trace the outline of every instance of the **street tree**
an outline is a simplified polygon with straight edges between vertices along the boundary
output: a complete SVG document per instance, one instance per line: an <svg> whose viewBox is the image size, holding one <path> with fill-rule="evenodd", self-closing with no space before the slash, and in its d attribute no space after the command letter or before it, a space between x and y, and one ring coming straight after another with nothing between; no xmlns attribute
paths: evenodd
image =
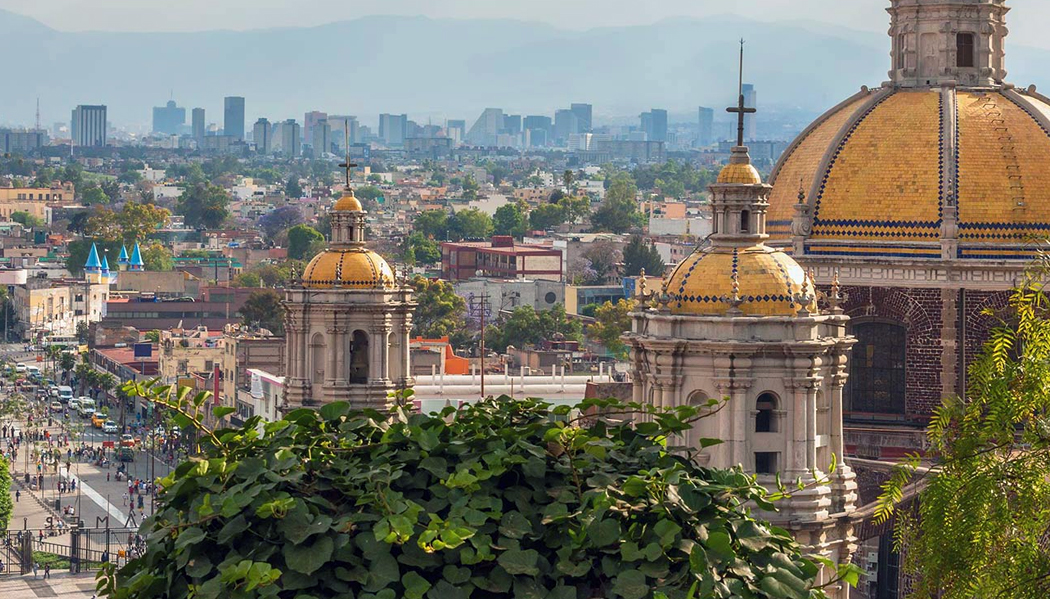
<svg viewBox="0 0 1050 599"><path fill-rule="evenodd" d="M285 187L285 194L288 198L297 199L301 198L304 192L300 183L298 175L293 175L288 178Z"/></svg>
<svg viewBox="0 0 1050 599"><path fill-rule="evenodd" d="M413 336L419 336L429 339L437 339L448 336L453 347L457 348L465 346L469 340L465 318L467 308L465 299L456 293L452 285L439 279L430 279L423 277L416 277L412 283L415 290L415 300L418 305L413 316Z"/></svg>
<svg viewBox="0 0 1050 599"><path fill-rule="evenodd" d="M448 233L451 240L456 241L467 239L487 239L492 235L494 227L492 217L476 208L458 211L448 218Z"/></svg>
<svg viewBox="0 0 1050 599"><path fill-rule="evenodd" d="M637 194L637 188L634 181L628 173L620 172L614 175L612 179L603 202L591 215L591 222L595 231L621 234L641 225L643 215L638 211Z"/></svg>
<svg viewBox="0 0 1050 599"><path fill-rule="evenodd" d="M595 322L587 328L587 337L593 341L601 344L612 354L619 357L626 357L626 347L620 338L624 333L631 330L631 320L629 314L634 308L636 303L632 300L620 299L616 303L606 302L595 309L594 314Z"/></svg>
<svg viewBox="0 0 1050 599"><path fill-rule="evenodd" d="M648 276L662 277L666 268L666 264L655 246L646 242L639 234L631 237L622 250L623 262L623 275L629 277L638 276L643 269Z"/></svg>
<svg viewBox="0 0 1050 599"><path fill-rule="evenodd" d="M557 203L544 203L529 212L529 225L532 230L539 231L545 231L553 229L565 223L567 219L566 211L563 206Z"/></svg>
<svg viewBox="0 0 1050 599"><path fill-rule="evenodd" d="M154 243L142 251L142 257L146 271L167 272L174 270L174 258L172 252L162 245L158 243Z"/></svg>
<svg viewBox="0 0 1050 599"><path fill-rule="evenodd" d="M209 183L196 183L185 189L176 204L176 212L183 215L186 225L195 228L215 229L221 227L229 216L228 208L230 201L230 195L222 188Z"/></svg>
<svg viewBox="0 0 1050 599"><path fill-rule="evenodd" d="M258 223L261 229L268 239L272 240L280 233L287 230L295 225L303 223L303 217L302 212L299 207L290 205L278 208L260 217Z"/></svg>
<svg viewBox="0 0 1050 599"><path fill-rule="evenodd" d="M245 325L256 325L269 330L276 335L284 335L284 315L285 311L282 296L272 289L261 289L251 292L239 312Z"/></svg>
<svg viewBox="0 0 1050 599"><path fill-rule="evenodd" d="M308 225L300 224L289 229L288 234L288 256L293 259L300 260L310 260L316 252L316 247L317 243L323 244L325 240L323 236L317 231Z"/></svg>
<svg viewBox="0 0 1050 599"><path fill-rule="evenodd" d="M495 212L493 218L493 231L495 235L508 235L520 240L528 232L529 224L528 205L523 201L519 201L506 204L498 208Z"/></svg>
<svg viewBox="0 0 1050 599"><path fill-rule="evenodd" d="M413 227L414 231L421 233L428 238L440 241L446 241L449 231L449 220L448 213L442 210L427 210L419 213L414 220Z"/></svg>

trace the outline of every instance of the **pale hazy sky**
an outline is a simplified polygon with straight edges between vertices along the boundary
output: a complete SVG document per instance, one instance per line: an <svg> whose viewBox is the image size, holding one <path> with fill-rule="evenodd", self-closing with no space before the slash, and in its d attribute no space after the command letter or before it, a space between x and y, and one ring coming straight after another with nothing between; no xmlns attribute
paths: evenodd
<svg viewBox="0 0 1050 599"><path fill-rule="evenodd" d="M271 27L316 25L370 15L390 14L458 18L510 18L546 22L566 28L583 29L594 27L647 23L675 16L702 16L729 12L762 20L808 19L876 32L885 32L889 20L884 10L889 0L692 0L459 0L0 0L0 8L35 18L56 29L70 31L87 30L140 31L192 31L216 29L251 29ZM1050 22L1050 0L1011 0L1011 42L1050 49L1045 31Z"/></svg>

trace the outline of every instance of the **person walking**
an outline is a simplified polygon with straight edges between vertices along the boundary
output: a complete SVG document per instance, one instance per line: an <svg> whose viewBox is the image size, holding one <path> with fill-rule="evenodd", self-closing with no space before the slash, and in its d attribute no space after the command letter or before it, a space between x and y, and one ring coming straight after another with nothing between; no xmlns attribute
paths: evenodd
<svg viewBox="0 0 1050 599"><path fill-rule="evenodd" d="M32 567L34 579L36 579L38 574L38 569L39 565L34 561Z"/></svg>
<svg viewBox="0 0 1050 599"><path fill-rule="evenodd" d="M15 498L16 496L16 503L19 502L21 493L20 494L20 490L16 489Z"/></svg>
<svg viewBox="0 0 1050 599"><path fill-rule="evenodd" d="M125 491L122 496L124 506L127 506L128 502L128 495Z"/></svg>
<svg viewBox="0 0 1050 599"><path fill-rule="evenodd" d="M44 579L50 579L50 563L45 563L44 568Z"/></svg>

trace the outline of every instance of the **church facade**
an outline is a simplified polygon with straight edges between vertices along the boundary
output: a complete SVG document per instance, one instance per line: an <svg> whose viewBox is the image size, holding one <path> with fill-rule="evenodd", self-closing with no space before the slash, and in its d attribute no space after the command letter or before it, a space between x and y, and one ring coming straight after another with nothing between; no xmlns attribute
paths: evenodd
<svg viewBox="0 0 1050 599"><path fill-rule="evenodd" d="M817 119L790 146L772 173L768 229L771 245L785 249L827 290L835 273L839 273L844 313L850 317L849 333L857 338L843 399L849 450L864 457L892 458L921 447L921 435L895 436L896 432L921 429L943 397L965 393L967 371L1014 286L1036 254L1050 228L1050 102L1033 87L1021 90L1005 82L1006 0L890 0L891 78L877 88L864 88Z"/></svg>

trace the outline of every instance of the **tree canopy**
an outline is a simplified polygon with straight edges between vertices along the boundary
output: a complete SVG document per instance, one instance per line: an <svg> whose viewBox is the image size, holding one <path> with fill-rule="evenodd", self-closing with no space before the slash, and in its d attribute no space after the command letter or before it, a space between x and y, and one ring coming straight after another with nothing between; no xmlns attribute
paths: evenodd
<svg viewBox="0 0 1050 599"><path fill-rule="evenodd" d="M142 251L142 257L146 271L161 272L170 271L174 269L174 259L172 253L167 248L160 244L154 243Z"/></svg>
<svg viewBox="0 0 1050 599"><path fill-rule="evenodd" d="M537 345L544 341L553 341L557 336L569 340L582 341L582 324L577 320L569 319L563 305L557 304L550 309L538 311L531 306L522 306L515 309L501 321L488 326L486 333L487 347L497 351L506 351L507 347L512 345L520 349L528 345Z"/></svg>
<svg viewBox="0 0 1050 599"><path fill-rule="evenodd" d="M617 303L606 302L595 309L594 314L595 322L588 327L587 334L588 338L603 345L610 353L622 357L626 357L626 346L620 338L623 334L631 330L631 320L629 314L634 308L634 300L620 299Z"/></svg>
<svg viewBox="0 0 1050 599"><path fill-rule="evenodd" d="M631 277L638 276L643 269L649 276L662 277L666 268L666 264L655 246L646 242L640 235L631 236L629 241L622 250L624 276Z"/></svg>
<svg viewBox="0 0 1050 599"><path fill-rule="evenodd" d="M475 208L471 208L451 214L440 210L432 210L421 212L414 221L414 230L422 233L432 239L439 241L459 241L465 239L481 239L491 237L494 227L492 218Z"/></svg>
<svg viewBox="0 0 1050 599"><path fill-rule="evenodd" d="M86 236L113 241L118 240L131 245L137 240L145 240L159 228L164 226L169 222L170 213L167 209L158 207L153 204L142 204L134 202L126 202L118 212L107 207L98 207L88 218L83 230Z"/></svg>
<svg viewBox="0 0 1050 599"><path fill-rule="evenodd" d="M982 353L968 369L966 398L949 398L936 410L928 428L929 449L923 458L931 462L935 470L918 475L919 455L909 456L885 486L876 515L882 519L890 517L909 483L927 483L909 509L897 511L897 543L904 551L906 571L913 574L914 596L918 598L969 599L973 597L1009 597L1013 599L1036 599L1050 596L1050 549L1045 542L1050 525L1050 392L1050 301L1040 279L1028 279L1013 293L1006 313L985 312L985 318L999 319L1000 325L992 331Z"/></svg>
<svg viewBox="0 0 1050 599"><path fill-rule="evenodd" d="M466 305L464 298L457 294L450 283L437 279L429 279L417 276L413 281L415 292L415 299L418 305L413 316L413 335L431 339L436 339L448 336L453 347L462 347L470 338L465 321Z"/></svg>
<svg viewBox="0 0 1050 599"><path fill-rule="evenodd" d="M495 211L493 218L493 231L495 235L508 235L520 240L528 232L529 226L529 221L528 206L522 201L505 204Z"/></svg>
<svg viewBox="0 0 1050 599"><path fill-rule="evenodd" d="M230 201L230 196L223 188L207 183L196 183L187 188L178 199L176 206L176 211L183 216L187 226L195 228L215 229L221 227L229 216L228 206Z"/></svg>
<svg viewBox="0 0 1050 599"><path fill-rule="evenodd" d="M681 453L667 451L666 440L688 429L692 420L720 403L659 413L636 425L616 416L645 408L592 400L579 407L591 417L578 419L570 409L504 397L436 414L357 412L343 402L289 412L282 421L263 425L258 415L239 428L211 431L198 423L210 397L129 382L127 392L176 409L175 423L198 430L203 454L179 466L162 481L156 514L146 522L146 552L119 569L104 565L101 591L117 599L356 597L363 599L439 599L549 597L556 599L730 597L813 599L824 596L816 581L821 563L807 558L789 534L754 518L748 505L772 510L765 490L743 471L705 469ZM213 407L217 420L234 412L235 407ZM857 570L845 567L841 575L852 580Z"/></svg>
<svg viewBox="0 0 1050 599"><path fill-rule="evenodd" d="M293 259L300 260L309 260L322 249L325 241L323 236L317 231L308 225L302 224L298 224L289 229L288 234L288 256Z"/></svg>
<svg viewBox="0 0 1050 599"><path fill-rule="evenodd" d="M271 289L262 289L251 292L239 312L245 324L257 324L263 328L268 329L276 335L284 335L284 317L285 309L282 303L283 299L280 294Z"/></svg>
<svg viewBox="0 0 1050 599"><path fill-rule="evenodd" d="M621 234L641 225L643 215L638 211L637 194L637 188L633 179L628 173L620 172L613 176L603 202L591 215L591 222L595 231Z"/></svg>
<svg viewBox="0 0 1050 599"><path fill-rule="evenodd" d="M303 217L302 212L298 206L288 205L276 209L260 217L258 223L260 227L268 239L272 240L281 233L296 225L303 223Z"/></svg>

